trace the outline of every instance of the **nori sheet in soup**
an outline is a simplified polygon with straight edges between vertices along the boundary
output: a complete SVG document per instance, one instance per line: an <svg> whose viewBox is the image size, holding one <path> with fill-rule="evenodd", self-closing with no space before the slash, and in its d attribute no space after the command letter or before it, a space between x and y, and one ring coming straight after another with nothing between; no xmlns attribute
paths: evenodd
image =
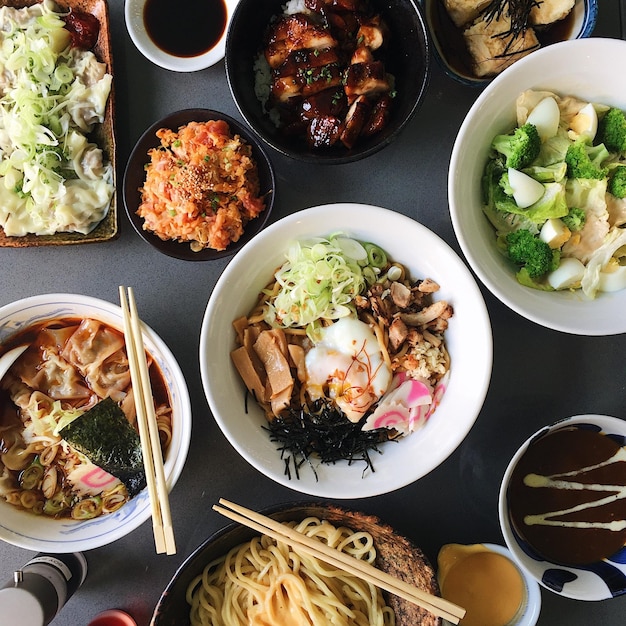
<svg viewBox="0 0 626 626"><path fill-rule="evenodd" d="M137 495L147 484L141 450L141 442L138 434L128 421L123 411L113 399L106 398L62 429L59 433L71 446L84 455L94 464L119 479L126 487L130 497Z"/></svg>

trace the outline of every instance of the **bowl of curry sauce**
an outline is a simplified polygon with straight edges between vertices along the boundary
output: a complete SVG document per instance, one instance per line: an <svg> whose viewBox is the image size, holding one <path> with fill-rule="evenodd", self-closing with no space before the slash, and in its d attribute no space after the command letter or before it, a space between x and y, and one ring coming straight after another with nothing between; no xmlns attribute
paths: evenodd
<svg viewBox="0 0 626 626"><path fill-rule="evenodd" d="M502 545L487 543L465 545L456 543L450 543L442 546L438 553L437 564L437 575L442 597L464 608L467 612L460 623L465 626L535 626L539 618L541 607L541 597L540 588L536 580L516 564L510 551Z"/></svg>
<svg viewBox="0 0 626 626"><path fill-rule="evenodd" d="M536 432L521 446L510 462L501 485L499 504L500 525L507 545L516 560L545 588L560 595L580 600L600 600L626 594L626 420L604 415L577 415L557 422Z"/></svg>

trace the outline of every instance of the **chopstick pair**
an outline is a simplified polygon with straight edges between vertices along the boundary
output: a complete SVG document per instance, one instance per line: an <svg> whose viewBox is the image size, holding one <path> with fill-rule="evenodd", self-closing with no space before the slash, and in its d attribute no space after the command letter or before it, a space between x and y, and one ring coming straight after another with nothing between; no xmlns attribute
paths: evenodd
<svg viewBox="0 0 626 626"><path fill-rule="evenodd" d="M169 500L153 398L139 317L132 288L128 288L128 300L124 287L120 285L119 290L124 323L124 333L129 363L144 466L151 505L154 539L157 553L176 554L176 549L169 505Z"/></svg>
<svg viewBox="0 0 626 626"><path fill-rule="evenodd" d="M444 599L421 590L382 571L369 564L307 536L273 519L221 498L219 502L223 506L213 505L213 509L228 518L276 540L285 543L335 567L389 592L405 599L454 624L458 624L460 620L466 613L464 609Z"/></svg>

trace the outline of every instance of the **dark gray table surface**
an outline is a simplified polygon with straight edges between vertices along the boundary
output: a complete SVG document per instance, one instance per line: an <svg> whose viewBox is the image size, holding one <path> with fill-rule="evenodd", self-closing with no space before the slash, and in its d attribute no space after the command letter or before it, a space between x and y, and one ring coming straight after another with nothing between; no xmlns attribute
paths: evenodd
<svg viewBox="0 0 626 626"><path fill-rule="evenodd" d="M86 582L53 621L54 626L80 626L104 608L122 608L132 614L140 626L147 625L160 594L179 565L209 535L226 524L210 507L222 496L254 508L310 498L274 483L245 462L222 435L210 412L202 390L197 353L201 321L210 292L229 259L208 263L183 262L161 255L135 235L120 203L121 236L113 242L67 248L0 249L0 305L26 296L59 291L91 295L117 303L119 284L134 286L141 315L171 347L186 376L192 400L193 434L186 466L170 497L178 548L176 556L155 555L150 521L128 536L108 546L87 552L89 571ZM482 411L467 438L442 465L414 484L383 496L340 502L349 507L377 515L422 547L433 563L440 547L446 543L503 542L497 515L497 494L505 466L520 443L541 426L572 414L599 413L624 418L626 336L578 337L544 329L516 315L483 289L493 326L494 366L490 388ZM340 167L306 166L271 153L277 172L277 203L273 220L310 206L333 202L360 202L386 207L405 214L428 226L461 254L449 218L446 188L449 157L460 123L480 92L448 79L434 60L430 85L422 107L403 134L392 145L363 162ZM148 126L170 112L189 107L213 108L241 119L227 87L223 62L198 73L178 74L154 66L139 54L125 31L122 0L110 0L116 92L119 182L134 142ZM616 626L624 623L626 597L591 603L568 600L544 590L540 626ZM600 0L599 20L594 36L620 37L624 1ZM0 584L33 556L32 552L0 542Z"/></svg>

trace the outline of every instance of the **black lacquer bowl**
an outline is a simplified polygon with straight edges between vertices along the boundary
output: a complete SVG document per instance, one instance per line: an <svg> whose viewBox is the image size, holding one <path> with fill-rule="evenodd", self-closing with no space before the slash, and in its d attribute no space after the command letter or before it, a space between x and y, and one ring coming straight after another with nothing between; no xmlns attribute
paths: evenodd
<svg viewBox="0 0 626 626"><path fill-rule="evenodd" d="M226 114L208 109L186 109L171 114L151 125L142 135L131 152L124 175L123 192L126 211L131 224L142 239L164 254L179 259L191 261L208 261L230 256L236 252L266 226L270 218L275 198L275 176L273 166L265 150L257 138L242 124ZM191 250L189 243L170 240L166 242L153 233L143 229L143 220L136 212L141 202L141 188L145 180L145 166L149 161L148 150L160 146L160 141L156 134L157 129L166 128L174 130L192 121L202 122L211 120L224 120L230 125L231 133L240 135L252 148L252 155L257 165L260 184L260 194L265 197L266 207L262 213L246 225L244 233L238 241L230 244L226 249L220 251L207 248L197 252Z"/></svg>
<svg viewBox="0 0 626 626"><path fill-rule="evenodd" d="M418 109L426 92L430 73L430 47L425 19L421 5L415 0L375 0L372 4L375 11L380 14L390 28L389 47L385 54L386 71L395 77L395 96L393 100L391 119L383 131L366 138L360 137L351 150L337 144L330 148L310 148L302 137L291 135L278 128L263 108L255 92L255 59L262 48L263 38L268 25L274 17L281 14L284 0L241 0L233 13L227 37L225 60L227 76L232 95L243 118L263 141L283 155L299 160L313 163L338 164L357 161L375 153L391 143L407 125Z"/></svg>

